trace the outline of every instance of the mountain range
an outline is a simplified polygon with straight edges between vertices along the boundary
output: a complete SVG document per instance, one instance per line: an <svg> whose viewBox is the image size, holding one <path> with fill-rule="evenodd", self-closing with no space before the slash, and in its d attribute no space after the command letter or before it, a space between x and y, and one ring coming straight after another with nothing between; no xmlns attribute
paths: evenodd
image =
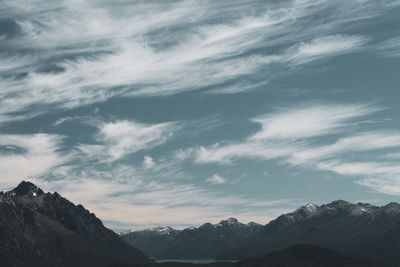
<svg viewBox="0 0 400 267"><path fill-rule="evenodd" d="M140 231L133 231L122 235L122 238L145 253L149 256L154 258L169 259L213 259L219 254L234 248L239 244L243 243L248 237L262 229L262 225L255 223L244 224L240 223L234 218L228 218L227 220L223 220L217 224L206 223L197 228L189 228L182 230L176 230L168 226L151 228Z"/></svg>
<svg viewBox="0 0 400 267"><path fill-rule="evenodd" d="M342 200L338 200L328 204L319 206L311 204L301 207L292 213L284 214L267 224L258 232L250 237L236 248L221 254L216 258L227 259L241 259L261 255L272 251L281 250L297 244L310 244L331 249L347 255L368 259L400 261L400 205L396 203L390 203L384 206L380 207L362 203L353 204Z"/></svg>
<svg viewBox="0 0 400 267"><path fill-rule="evenodd" d="M197 228L190 228L179 231L168 227L161 227L132 232L122 235L123 239L134 246L140 249L149 256L155 258L183 259L198 258L216 258L222 260L239 260L264 255L273 251L278 251L286 249L297 244L308 244L333 250L354 257L375 260L388 260L393 262L400 261L400 205L396 203L390 203L381 207L363 203L353 204L342 200L338 200L322 206L310 203L297 209L293 212L282 215L263 226L255 223L245 224L240 223L233 217L214 225L207 223Z"/></svg>
<svg viewBox="0 0 400 267"><path fill-rule="evenodd" d="M200 264L172 262L156 263L149 257L156 257L164 259L199 259L203 258L238 259L238 262L217 262L201 265L211 267L275 267L324 266L379 267L400 266L400 205L394 202L381 207L360 203L354 204L341 200L319 206L311 203L301 207L291 213L284 214L265 225L253 223L243 224L232 217L217 224L206 223L199 227L177 230L170 227L158 227L119 235L106 228L98 218L80 205L76 205L56 193L46 193L32 183L23 181L13 190L6 192L0 192L0 266L132 266L151 267L198 266Z"/></svg>

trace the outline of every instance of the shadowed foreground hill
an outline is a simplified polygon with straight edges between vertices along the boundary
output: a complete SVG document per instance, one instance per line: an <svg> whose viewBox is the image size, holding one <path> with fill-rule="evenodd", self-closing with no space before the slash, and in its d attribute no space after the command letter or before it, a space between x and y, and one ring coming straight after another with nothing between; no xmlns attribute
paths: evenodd
<svg viewBox="0 0 400 267"><path fill-rule="evenodd" d="M257 258L244 260L237 263L214 263L201 265L197 264L173 263L154 264L150 267L399 267L400 264L387 263L380 261L363 260L344 255L332 250L311 245L296 245L294 246L282 251L272 252Z"/></svg>
<svg viewBox="0 0 400 267"><path fill-rule="evenodd" d="M296 245L283 251L273 252L261 257L253 259L247 259L240 262L235 266L240 267L342 267L391 267L400 266L400 264L387 263L378 261L373 261L363 260L343 255L335 251L311 245Z"/></svg>
<svg viewBox="0 0 400 267"><path fill-rule="evenodd" d="M93 214L80 205L76 206L72 203L58 194L45 193L30 182L23 181L14 190L4 193L0 191L0 266L130 266L137 264L146 264L151 262L145 255L125 242L114 232L104 227L101 221Z"/></svg>

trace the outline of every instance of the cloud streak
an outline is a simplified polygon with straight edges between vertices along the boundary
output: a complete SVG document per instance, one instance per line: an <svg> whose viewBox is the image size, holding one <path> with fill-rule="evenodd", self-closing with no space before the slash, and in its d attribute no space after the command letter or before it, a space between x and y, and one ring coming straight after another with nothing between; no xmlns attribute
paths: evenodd
<svg viewBox="0 0 400 267"><path fill-rule="evenodd" d="M261 10L255 12L254 6L261 4L257 1L242 2L234 0L230 6L214 2L174 1L160 4L148 3L122 2L118 5L83 0L79 1L61 1L50 5L42 1L37 1L33 4L20 1L5 1L0 13L15 23L16 32L13 37L4 37L5 56L0 63L0 86L5 89L0 94L0 121L20 120L41 114L43 110L37 109L36 113L26 112L33 109L35 105L46 105L48 109L69 109L106 100L118 96L161 96L218 87L209 92L227 94L248 91L259 87L241 82L245 78L254 78L267 67L272 64L282 65L286 70L323 59L363 49L367 39L358 35L337 34L338 29L349 20L353 23L380 14L371 0L361 6L353 1L340 1L336 4L325 1L290 1L280 4L261 5ZM308 19L329 9L333 15L315 23L315 27L308 30L298 30ZM286 47L284 51L276 53L253 51L268 51L277 46ZM378 6L381 12L389 8L389 4ZM229 81L231 85L227 87L221 84ZM271 73L271 79L281 73ZM12 114L19 112L19 117Z"/></svg>
<svg viewBox="0 0 400 267"><path fill-rule="evenodd" d="M52 169L68 161L69 155L65 156L58 152L59 146L62 141L63 136L43 134L23 135L12 135L0 135L0 166L1 186L7 188L13 187L17 183L24 178L34 178L43 175Z"/></svg>
<svg viewBox="0 0 400 267"><path fill-rule="evenodd" d="M207 182L211 184L223 184L227 182L227 180L223 177L218 174L214 174L214 175L206 179Z"/></svg>
<svg viewBox="0 0 400 267"><path fill-rule="evenodd" d="M106 123L100 126L100 130L97 137L100 142L105 143L107 158L113 161L118 159L130 153L134 153L145 148L150 148L162 144L173 135L173 133L178 128L176 123L163 123L152 125L148 125L132 121L118 121L113 123Z"/></svg>
<svg viewBox="0 0 400 267"><path fill-rule="evenodd" d="M377 49L379 53L380 53L387 57L399 57L400 55L400 36L398 36L389 39L383 42L379 45Z"/></svg>
<svg viewBox="0 0 400 267"><path fill-rule="evenodd" d="M399 153L399 132L378 120L382 108L361 104L339 104L344 94L335 94L335 104L319 104L291 105L293 98L315 97L320 99L328 96L318 83L318 89L307 88L308 82L288 86L282 84L305 73L327 71L335 75L345 55L353 54L356 60L372 53L377 57L398 57L398 37L391 35L381 42L369 29L400 4L396 1L348 0L228 1L120 1L116 4L102 0L46 1L4 0L0 6L0 164L1 183L8 188L22 178L32 179L45 189L57 190L75 202L80 202L106 220L127 224L185 223L196 224L209 220L219 221L221 217L236 216L243 220L267 221L270 217L298 204L299 199L278 199L267 189L262 196L238 190L239 179L257 180L249 173L269 173L272 180L274 171L260 170L266 161L273 161L288 167L333 173L387 194L400 194L399 171L395 164ZM141 102L121 118L118 114L126 107L122 98L140 98ZM239 171L224 168L248 160L253 164L263 163L254 169L245 168ZM152 105L158 101L170 101L161 117ZM240 114L232 112L242 96L248 110ZM275 100L285 103L265 114L257 115L269 104L278 105ZM93 112L88 112L84 105L103 103ZM253 124L251 128L242 129L244 116L246 125ZM149 117L158 119L149 123Z"/></svg>
<svg viewBox="0 0 400 267"><path fill-rule="evenodd" d="M281 206L295 206L295 201L290 199L270 200L231 194L223 196L219 196L213 192L189 184L185 185L173 183L164 183L160 182L147 184L142 184L131 181L124 184L114 181L84 179L67 183L60 182L47 185L57 190L73 201L82 201L86 207L93 211L105 221L115 221L125 225L124 229L131 229L133 225L137 225L141 228L161 223L179 226L183 224L198 225L206 221L217 222L222 218L234 215L245 222L252 221L266 222L285 209Z"/></svg>
<svg viewBox="0 0 400 267"><path fill-rule="evenodd" d="M272 113L252 119L251 121L260 125L260 129L243 141L224 143L219 143L206 147L202 146L180 151L175 155L182 160L190 158L199 164L208 164L212 163L229 164L235 161L248 158L266 160L278 159L292 167L298 167L316 170L333 172L337 174L356 178L356 183L367 186L384 193L398 195L400 191L399 168L395 166L394 157L387 157L386 149L400 149L400 133L394 130L384 129L377 131L361 131L353 124L366 116L377 112L381 109L365 105L310 105L302 107L279 109ZM383 161L373 161L364 158L363 152L382 154ZM319 138L328 136L337 140L332 143L319 140ZM352 154L352 162L343 162L344 155Z"/></svg>

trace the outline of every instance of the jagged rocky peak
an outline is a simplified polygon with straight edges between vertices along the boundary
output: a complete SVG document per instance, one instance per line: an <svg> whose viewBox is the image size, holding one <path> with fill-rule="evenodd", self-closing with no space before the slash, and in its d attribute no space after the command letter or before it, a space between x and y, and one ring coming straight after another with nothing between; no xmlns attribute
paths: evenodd
<svg viewBox="0 0 400 267"><path fill-rule="evenodd" d="M0 266L130 266L135 263L147 263L151 262L146 256L136 249L128 245L113 232L103 226L101 220L80 205L76 205L56 193L45 193L34 184L28 181L22 181L17 187L12 190L0 195L0 252ZM4 260L6 260L6 264L2 264Z"/></svg>
<svg viewBox="0 0 400 267"><path fill-rule="evenodd" d="M302 206L295 211L296 212L298 213L301 212L305 213L305 215L310 215L314 213L316 210L317 212L318 206L316 204L312 203L309 203L307 204L303 206Z"/></svg>
<svg viewBox="0 0 400 267"><path fill-rule="evenodd" d="M354 206L355 204L348 202L344 200L336 200L334 201L330 202L332 203L327 204L327 206L337 208L346 208Z"/></svg>
<svg viewBox="0 0 400 267"><path fill-rule="evenodd" d="M169 226L159 226L155 227L146 229L147 230L156 232L160 234L169 234L175 230Z"/></svg>
<svg viewBox="0 0 400 267"><path fill-rule="evenodd" d="M28 181L22 181L18 186L11 191L13 193L17 196L30 196L35 197L44 194L44 192L34 184Z"/></svg>
<svg viewBox="0 0 400 267"><path fill-rule="evenodd" d="M387 214L391 214L395 215L400 214L400 204L395 202L390 202L390 203L386 205L381 207L381 210Z"/></svg>
<svg viewBox="0 0 400 267"><path fill-rule="evenodd" d="M324 205L323 205L319 208L318 212L321 214L336 214L349 215L356 216L369 214L377 212L376 211L379 207L374 206L369 204L361 203L354 204L343 200L336 200L328 204Z"/></svg>
<svg viewBox="0 0 400 267"><path fill-rule="evenodd" d="M315 212L318 208L319 207L315 204L313 203L309 203L305 205L305 207L307 210L308 211L311 213Z"/></svg>
<svg viewBox="0 0 400 267"><path fill-rule="evenodd" d="M309 203L305 205L300 207L297 209L292 213L286 214L290 217L291 216L299 217L298 216L302 217L306 217L310 216L315 213L318 209L319 208L316 204L312 203Z"/></svg>
<svg viewBox="0 0 400 267"><path fill-rule="evenodd" d="M232 225L237 224L239 223L237 219L232 217L229 218L225 220L221 220L219 223L219 225Z"/></svg>
<svg viewBox="0 0 400 267"><path fill-rule="evenodd" d="M359 207L355 204L342 200L336 200L321 206L320 209L320 213L339 213L346 213L346 214L351 212L355 209L359 209Z"/></svg>
<svg viewBox="0 0 400 267"><path fill-rule="evenodd" d="M349 214L353 212L355 216L356 215L362 214L363 210L367 210L366 208L360 207L354 204L342 200L338 200L330 203L326 205L319 206L313 203L309 203L305 205L298 208L293 212L288 213L280 215L279 217L264 226L264 232L275 232L280 230L288 226L308 219L312 217L317 217L326 215L341 214Z"/></svg>

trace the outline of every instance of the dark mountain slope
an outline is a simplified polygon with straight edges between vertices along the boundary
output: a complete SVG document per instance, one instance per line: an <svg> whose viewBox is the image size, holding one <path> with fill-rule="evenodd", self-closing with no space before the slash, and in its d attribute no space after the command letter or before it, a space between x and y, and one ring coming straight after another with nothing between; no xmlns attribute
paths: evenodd
<svg viewBox="0 0 400 267"><path fill-rule="evenodd" d="M253 257L277 250L281 250L297 244L311 244L332 249L342 253L365 258L400 261L400 248L399 243L395 237L399 235L400 209L400 205L394 203L381 207L377 207L367 204L353 204L343 201L335 201L329 204L311 208L307 206L302 207L292 213L281 215L275 220L264 226L262 230L245 241L242 245L237 248L220 255L219 258L228 258L226 259Z"/></svg>
<svg viewBox="0 0 400 267"><path fill-rule="evenodd" d="M0 191L0 266L130 266L136 263L147 263L151 262L145 255L125 242L114 232L104 227L100 220L80 205L76 206L58 194L45 193L30 182L23 181L14 190L4 193Z"/></svg>
<svg viewBox="0 0 400 267"><path fill-rule="evenodd" d="M400 266L392 263L388 263L377 261L362 260L355 258L343 255L335 251L324 248L311 245L296 245L283 251L273 252L261 257L253 259L247 259L240 262L235 266L240 267L391 267Z"/></svg>
<svg viewBox="0 0 400 267"><path fill-rule="evenodd" d="M224 262L205 264L181 263L175 262L161 263L149 265L148 267L194 267L198 266L211 267L399 267L400 264L389 263L381 261L368 260L364 260L344 255L332 250L312 245L296 245L282 251L275 251L260 257L248 259L235 263Z"/></svg>
<svg viewBox="0 0 400 267"><path fill-rule="evenodd" d="M377 231L377 229L370 229L371 233L380 233L380 235L377 235L375 239L362 245L353 252L354 255L361 257L365 254L370 256L368 258L377 259L385 259L391 261L400 261L400 205L396 203L390 203L380 209L374 214L373 219L375 221L385 222L386 231ZM371 228L375 227L371 225ZM377 224L376 227L380 227Z"/></svg>

